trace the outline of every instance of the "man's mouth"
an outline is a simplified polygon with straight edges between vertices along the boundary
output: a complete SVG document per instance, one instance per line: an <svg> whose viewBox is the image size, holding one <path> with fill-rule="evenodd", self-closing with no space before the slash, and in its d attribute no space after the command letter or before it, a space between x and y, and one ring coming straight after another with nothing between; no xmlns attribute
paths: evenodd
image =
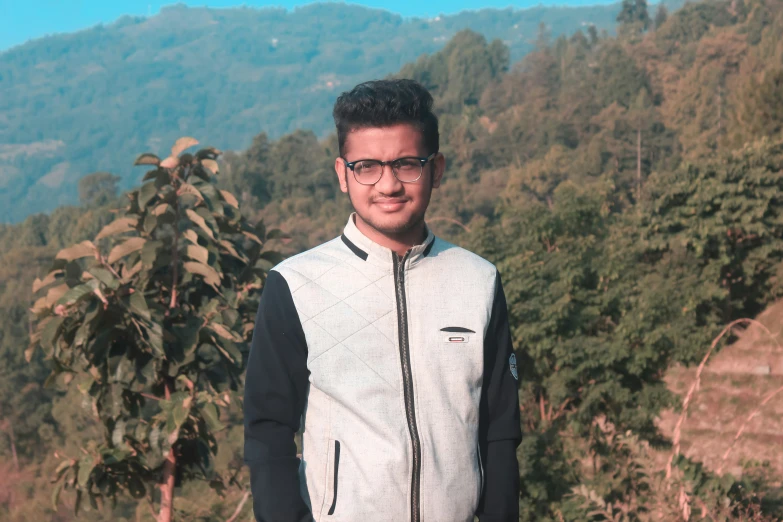
<svg viewBox="0 0 783 522"><path fill-rule="evenodd" d="M388 211L395 211L400 209L408 201L404 199L374 199L374 204L383 210Z"/></svg>

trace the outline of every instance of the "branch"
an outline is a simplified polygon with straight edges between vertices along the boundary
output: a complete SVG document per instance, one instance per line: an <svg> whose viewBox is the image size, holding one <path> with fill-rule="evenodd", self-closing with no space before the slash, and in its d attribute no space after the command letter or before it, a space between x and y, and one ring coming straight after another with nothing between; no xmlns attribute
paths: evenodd
<svg viewBox="0 0 783 522"><path fill-rule="evenodd" d="M470 233L471 231L467 226L463 224L459 221L455 219L447 217L433 217L426 220L429 222L442 221L446 221L456 225L462 228L466 231Z"/></svg>
<svg viewBox="0 0 783 522"><path fill-rule="evenodd" d="M720 340L735 326L739 324L756 325L762 328L771 336L771 332L760 322L752 319L744 318L733 321L723 329L719 335L715 337L709 349L702 360L697 369L696 376L683 402L683 410L675 426L673 436L673 444L674 448L666 467L666 480L671 479L672 465L675 456L679 455L680 447L681 429L687 415L689 406L693 396L700 386L701 375L708 360Z"/></svg>
<svg viewBox="0 0 783 522"><path fill-rule="evenodd" d="M248 499L250 494L250 490L246 490L241 500L236 509L230 518L225 522L235 522L235 521L241 512L244 505Z"/></svg>
<svg viewBox="0 0 783 522"><path fill-rule="evenodd" d="M783 385L777 389L767 394L761 402L744 421L737 432L731 444L724 454L716 473L720 475L725 464L726 460L744 431L747 425L753 418L759 414L761 410L774 396L783 391Z"/></svg>

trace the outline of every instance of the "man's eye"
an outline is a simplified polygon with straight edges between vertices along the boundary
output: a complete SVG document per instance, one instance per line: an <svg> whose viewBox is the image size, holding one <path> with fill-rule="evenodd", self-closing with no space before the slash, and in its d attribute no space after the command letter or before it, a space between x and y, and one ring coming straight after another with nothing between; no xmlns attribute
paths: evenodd
<svg viewBox="0 0 783 522"><path fill-rule="evenodd" d="M403 159L398 161L396 167L400 170L416 170L421 168L421 164L418 160L414 159Z"/></svg>
<svg viewBox="0 0 783 522"><path fill-rule="evenodd" d="M370 161L359 161L355 166L355 172L360 173L366 173L373 172L377 170L379 166L377 163Z"/></svg>

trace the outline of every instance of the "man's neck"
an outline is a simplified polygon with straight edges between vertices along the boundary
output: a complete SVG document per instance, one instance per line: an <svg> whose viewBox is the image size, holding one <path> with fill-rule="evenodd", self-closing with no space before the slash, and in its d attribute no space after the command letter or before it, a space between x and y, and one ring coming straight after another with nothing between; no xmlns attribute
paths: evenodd
<svg viewBox="0 0 783 522"><path fill-rule="evenodd" d="M395 252L401 257L414 246L422 243L426 238L425 222L422 220L409 229L399 234L386 234L379 231L368 224L356 214L354 220L356 227L364 236L379 245L390 249Z"/></svg>

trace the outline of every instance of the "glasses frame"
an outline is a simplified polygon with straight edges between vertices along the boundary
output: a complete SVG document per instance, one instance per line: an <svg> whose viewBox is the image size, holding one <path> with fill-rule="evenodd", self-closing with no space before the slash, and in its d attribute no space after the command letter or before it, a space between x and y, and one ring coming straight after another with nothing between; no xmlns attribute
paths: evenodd
<svg viewBox="0 0 783 522"><path fill-rule="evenodd" d="M386 165L390 166L393 174L397 180L403 183L413 183L418 181L423 175L424 166L438 155L437 151L425 158L413 156L405 156L388 161L384 161L373 159L359 159L349 163L345 158L341 157L346 167L350 169L354 174L354 178L360 185L371 186L376 184L383 178L383 170ZM412 180L406 181L399 178L393 164L406 159L414 159L421 162L419 176ZM356 164L365 161L380 164L381 168L380 174L375 182L369 183L360 182L354 169Z"/></svg>

